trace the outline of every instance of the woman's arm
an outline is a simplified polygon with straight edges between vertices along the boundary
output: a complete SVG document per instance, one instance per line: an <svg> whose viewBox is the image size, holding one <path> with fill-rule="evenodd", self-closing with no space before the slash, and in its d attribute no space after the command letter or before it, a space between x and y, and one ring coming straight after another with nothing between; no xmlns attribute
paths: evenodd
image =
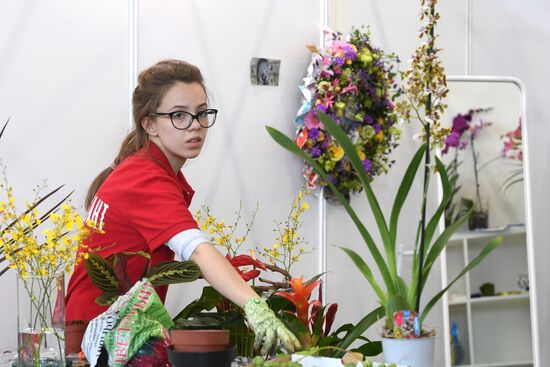
<svg viewBox="0 0 550 367"><path fill-rule="evenodd" d="M255 341L254 345L256 349L261 348L261 354L265 355L276 346L278 338L282 342L286 350L291 353L301 347L300 342L284 325L275 315L264 300L259 297L256 293L241 277L225 257L209 243L202 243L196 247L190 259L198 265L205 280L224 296L243 309L249 325L255 333Z"/></svg>
<svg viewBox="0 0 550 367"><path fill-rule="evenodd" d="M196 263L199 267L204 279L220 293L237 305L242 308L247 301L252 298L259 298L255 291L243 280L233 267L222 254L209 243L201 243L195 250L191 256L190 260Z"/></svg>

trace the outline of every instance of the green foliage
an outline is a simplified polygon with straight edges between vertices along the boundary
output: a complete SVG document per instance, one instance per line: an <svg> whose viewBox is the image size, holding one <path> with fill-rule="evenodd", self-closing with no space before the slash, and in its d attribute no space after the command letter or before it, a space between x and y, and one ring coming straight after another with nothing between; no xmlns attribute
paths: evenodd
<svg viewBox="0 0 550 367"><path fill-rule="evenodd" d="M372 270L359 254L348 248L341 248L351 259L373 289L385 311L388 327L393 328L392 312L401 309L414 310L417 288L423 289L432 268L451 236L467 218L469 212L461 217L438 236L434 236L438 224L451 197L451 188L445 167L436 156L436 169L440 177L443 190L443 197L436 210L428 220L424 238L424 246L425 250L423 259L416 254L413 261L413 277L410 285L397 275L396 258L396 247L398 222L403 205L407 198L426 149L426 144L421 145L411 161L402 180L393 203L389 227L369 182L353 144L338 125L328 116L319 111L319 117L330 134L344 150L350 162L360 178L381 239L384 255L380 252L379 247L344 196L330 182L324 169L297 147L293 141L281 132L271 127L267 127L268 132L275 141L284 148L303 159L325 180L337 199L341 202L363 238L371 256L375 262L383 284L378 283ZM463 275L474 267L495 248L502 242L502 238L497 237L486 245L480 255L469 264L447 287L432 298L420 314L421 322L427 314L448 288ZM417 284L420 260L423 261L422 284Z"/></svg>
<svg viewBox="0 0 550 367"><path fill-rule="evenodd" d="M158 286L172 284L191 282L199 278L200 274L200 270L196 264L190 261L170 261L159 263L150 269L150 255L144 252L122 252L116 253L106 258L94 252L90 252L85 262L85 267L88 275L92 281L103 293L95 300L97 304L108 306L112 304L119 296L125 294L133 285L126 270L126 259L130 256L143 256L148 262L144 277L148 278L153 286Z"/></svg>

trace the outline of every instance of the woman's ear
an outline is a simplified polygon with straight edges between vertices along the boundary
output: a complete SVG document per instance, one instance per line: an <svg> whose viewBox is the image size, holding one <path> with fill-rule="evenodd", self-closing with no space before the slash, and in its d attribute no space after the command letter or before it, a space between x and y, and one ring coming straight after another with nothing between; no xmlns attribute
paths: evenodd
<svg viewBox="0 0 550 367"><path fill-rule="evenodd" d="M148 135L153 136L157 136L158 134L156 127L157 127L155 119L149 117L145 117L141 122L141 124L144 130Z"/></svg>

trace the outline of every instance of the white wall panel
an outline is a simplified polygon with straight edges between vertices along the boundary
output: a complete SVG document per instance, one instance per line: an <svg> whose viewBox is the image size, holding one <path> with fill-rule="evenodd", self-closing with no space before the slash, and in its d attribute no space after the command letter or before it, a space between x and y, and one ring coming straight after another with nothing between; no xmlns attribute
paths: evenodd
<svg viewBox="0 0 550 367"><path fill-rule="evenodd" d="M127 87L126 2L101 1L34 1L0 2L0 120L2 124L11 116L11 121L0 143L0 157L7 166L8 177L15 191L20 210L24 207L24 200L33 198L32 189L47 177L50 189L65 183L65 194L74 189L73 203L81 207L85 191L94 176L111 162L127 125ZM0 350L15 349L17 342L15 273L11 270L0 279L0 285L5 301L0 304L0 313L11 317L0 317Z"/></svg>

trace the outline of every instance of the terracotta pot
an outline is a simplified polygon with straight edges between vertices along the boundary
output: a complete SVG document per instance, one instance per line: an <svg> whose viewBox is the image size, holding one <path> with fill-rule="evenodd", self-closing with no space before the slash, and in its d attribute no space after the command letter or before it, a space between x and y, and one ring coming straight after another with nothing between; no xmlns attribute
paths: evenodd
<svg viewBox="0 0 550 367"><path fill-rule="evenodd" d="M229 337L230 333L229 330L180 330L176 329L170 331L171 341L175 351L180 352L205 352L220 351L228 349L229 345Z"/></svg>
<svg viewBox="0 0 550 367"><path fill-rule="evenodd" d="M84 333L90 321L82 320L72 320L70 321L66 321L65 332L65 354L67 355L81 352L81 345Z"/></svg>

